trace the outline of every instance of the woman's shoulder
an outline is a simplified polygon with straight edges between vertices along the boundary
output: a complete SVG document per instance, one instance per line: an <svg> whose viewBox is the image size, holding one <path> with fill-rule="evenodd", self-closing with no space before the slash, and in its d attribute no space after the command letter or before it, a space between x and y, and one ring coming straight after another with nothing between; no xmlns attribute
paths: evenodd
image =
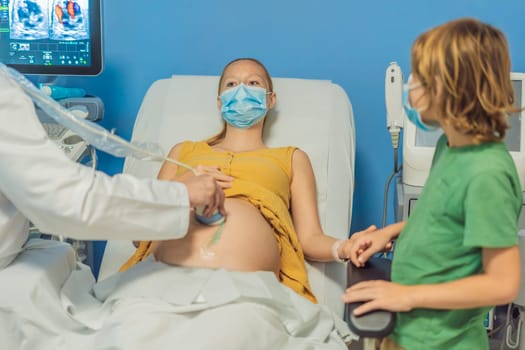
<svg viewBox="0 0 525 350"><path fill-rule="evenodd" d="M280 155L280 156L290 160L293 158L295 153L302 153L307 154L298 148L299 147L293 146L282 146L278 147L271 147L264 149L276 155Z"/></svg>
<svg viewBox="0 0 525 350"><path fill-rule="evenodd" d="M179 155L185 153L192 152L209 146L208 145L205 141L196 141L186 140L181 142L177 143L173 146L172 147L170 151L170 155L176 154Z"/></svg>
<svg viewBox="0 0 525 350"><path fill-rule="evenodd" d="M199 141L185 140L174 145L173 147L184 148L209 148L209 146L207 142L205 141Z"/></svg>
<svg viewBox="0 0 525 350"><path fill-rule="evenodd" d="M287 163L290 170L292 168L308 166L311 167L311 163L310 158L306 152L300 148L296 146L285 146L281 147L270 148L274 154L274 156L278 156L286 165Z"/></svg>
<svg viewBox="0 0 525 350"><path fill-rule="evenodd" d="M290 147L289 150L294 166L307 166L311 167L311 163L309 155L303 150L301 148L295 147Z"/></svg>
<svg viewBox="0 0 525 350"><path fill-rule="evenodd" d="M294 146L281 146L277 147L268 147L267 149L277 152L286 153L293 153L294 151L299 149L298 147Z"/></svg>

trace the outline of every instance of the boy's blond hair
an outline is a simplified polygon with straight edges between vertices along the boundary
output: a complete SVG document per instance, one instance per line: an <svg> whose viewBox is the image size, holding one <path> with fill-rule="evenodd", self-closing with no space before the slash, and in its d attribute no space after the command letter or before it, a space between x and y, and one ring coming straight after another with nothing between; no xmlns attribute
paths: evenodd
<svg viewBox="0 0 525 350"><path fill-rule="evenodd" d="M457 130L467 135L471 135L479 142L498 141L503 139L508 128L508 115L519 110L513 106L514 96L510 75L510 58L508 45L505 35L494 27L474 19L465 18L451 21L431 29L418 37L413 44L411 55L413 73L427 90L429 106L436 106L441 116Z"/></svg>

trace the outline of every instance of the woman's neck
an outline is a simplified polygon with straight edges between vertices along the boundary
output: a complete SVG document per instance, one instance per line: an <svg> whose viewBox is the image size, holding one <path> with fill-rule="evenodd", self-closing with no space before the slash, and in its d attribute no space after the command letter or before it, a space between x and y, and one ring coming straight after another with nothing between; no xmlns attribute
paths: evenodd
<svg viewBox="0 0 525 350"><path fill-rule="evenodd" d="M261 131L257 129L238 129L232 128L227 130L226 134L223 140L216 144L215 147L222 150L234 152L252 151L257 149L266 148L261 135Z"/></svg>

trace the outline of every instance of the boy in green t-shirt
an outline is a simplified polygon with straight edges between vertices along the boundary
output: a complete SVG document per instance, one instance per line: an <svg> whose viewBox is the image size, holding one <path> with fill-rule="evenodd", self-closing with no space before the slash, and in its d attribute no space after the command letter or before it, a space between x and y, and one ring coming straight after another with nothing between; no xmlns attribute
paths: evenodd
<svg viewBox="0 0 525 350"><path fill-rule="evenodd" d="M513 161L503 141L507 127L508 114L514 112L509 53L506 37L497 29L473 19L461 19L446 23L420 35L412 47L412 74L405 88L405 110L409 119L424 131L442 127L444 134L437 143L430 174L415 209L408 220L358 237L346 253L355 265L361 266L375 253L384 249L392 239L398 237L392 264L392 282L374 281L359 283L348 289L343 297L346 302L368 301L354 311L358 315L374 309L398 311L395 330L381 345L381 349L430 350L474 349L481 350L489 348L483 320L490 306L512 302L518 293L520 278L520 261L517 243L517 223L522 204L522 189Z"/></svg>

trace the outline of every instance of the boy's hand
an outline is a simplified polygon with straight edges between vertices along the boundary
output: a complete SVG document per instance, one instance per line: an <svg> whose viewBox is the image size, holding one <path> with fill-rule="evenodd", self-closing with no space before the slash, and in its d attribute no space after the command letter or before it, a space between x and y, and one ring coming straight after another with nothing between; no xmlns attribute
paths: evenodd
<svg viewBox="0 0 525 350"><path fill-rule="evenodd" d="M347 255L354 265L358 267L363 267L367 260L375 254L389 249L392 247L391 238L384 230L378 230L374 231L369 231L359 236L353 243L350 248L348 255Z"/></svg>
<svg viewBox="0 0 525 350"><path fill-rule="evenodd" d="M368 281L358 283L347 289L342 297L344 303L365 302L354 310L354 315L358 316L373 310L379 309L393 311L404 312L412 310L413 306L413 299L410 294L412 290L410 286L406 286L390 282L378 280Z"/></svg>

